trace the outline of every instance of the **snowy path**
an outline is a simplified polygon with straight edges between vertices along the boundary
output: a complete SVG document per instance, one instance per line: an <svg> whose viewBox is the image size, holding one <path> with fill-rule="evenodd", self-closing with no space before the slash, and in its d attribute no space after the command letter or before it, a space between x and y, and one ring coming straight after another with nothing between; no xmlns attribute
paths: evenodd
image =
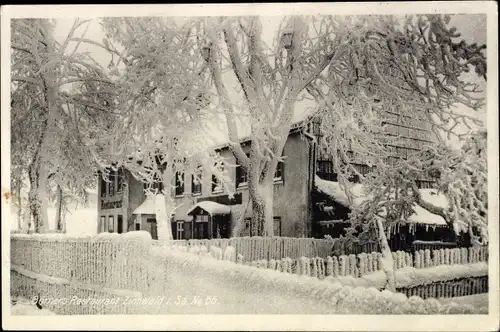
<svg viewBox="0 0 500 332"><path fill-rule="evenodd" d="M56 314L46 309L40 309L31 303L28 299L20 297L11 297L11 304L10 308L11 312L11 315L40 316L56 315Z"/></svg>
<svg viewBox="0 0 500 332"><path fill-rule="evenodd" d="M279 290L269 290L265 292L260 291L256 292L252 291L252 284L246 289L237 289L221 282L216 284L211 281L204 283L204 287L192 287L181 280L177 280L176 284L172 289L183 290L169 294L170 304L161 309L162 313L183 314L300 314L323 314L334 313L334 305L329 306L324 303L320 303L313 297L309 300L304 300L304 297L299 297L284 293ZM205 301L215 298L217 299L216 303L205 305ZM194 299L202 299L202 305L192 304ZM186 304L181 303L185 298ZM203 279L198 281L203 284Z"/></svg>
<svg viewBox="0 0 500 332"><path fill-rule="evenodd" d="M448 298L439 298L439 301L444 304L454 302L458 304L468 304L473 306L477 308L488 306L489 296L488 298L488 293L484 293L482 294L478 294L460 297Z"/></svg>

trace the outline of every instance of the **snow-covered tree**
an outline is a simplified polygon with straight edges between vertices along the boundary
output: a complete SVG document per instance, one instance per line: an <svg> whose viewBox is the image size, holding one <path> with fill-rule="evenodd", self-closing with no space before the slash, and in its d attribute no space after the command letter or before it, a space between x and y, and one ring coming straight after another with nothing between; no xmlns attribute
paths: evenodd
<svg viewBox="0 0 500 332"><path fill-rule="evenodd" d="M223 17L197 20L191 25L201 38L197 48L203 53L210 68L212 82L222 111L230 141L230 148L238 162L249 176L248 184L252 203L252 222L257 223L260 235L272 234L273 177L291 127L294 112L302 99L313 97L318 108L326 110L320 116L329 118L334 130L331 149L338 150L342 130L353 141L363 142L356 147L375 155L380 148L373 151L365 142L373 141L373 132L377 132L376 107L400 107L409 112L422 108L420 118L427 119L437 116L444 124L456 120L457 116L446 111L452 104L461 103L474 108L481 107L480 101L472 96L477 88L461 79L459 75L474 66L479 75L485 76L486 64L480 47L463 42L455 43L453 39L459 37L455 28L448 28L449 16L427 15L405 17L379 16L339 17L333 16L285 17L277 32L271 49L264 41L262 25L259 17ZM240 143L242 137L248 136L252 143L249 157L244 153ZM242 116L249 125L248 133L237 124L237 119ZM236 94L232 88L227 71L237 80ZM363 127L370 127L370 132L364 132ZM353 125L357 131L350 131Z"/></svg>
<svg viewBox="0 0 500 332"><path fill-rule="evenodd" d="M485 47L457 40L460 36L455 27L449 27L450 15L420 15L400 17L358 17L339 20L339 26L350 29L349 37L336 48L337 52L344 49L344 56L324 74L308 86L310 92L324 109L320 114L322 120L323 138L321 143L323 152L333 156L333 165L341 187L345 190L349 200L355 208L350 220L363 220L374 223L378 232L390 287L394 287L392 272L392 260L385 233L388 225L395 221L404 220L412 213L413 202L420 200L415 182L428 171L424 160L447 160L454 154L449 150L431 153L432 149L443 149L442 133L458 135L454 130L459 123L480 123L472 112L454 112L454 106L464 105L476 111L484 105L484 99L477 83L464 77L472 69L482 78L486 79L486 60L483 51ZM432 134L441 148L429 148L423 153L407 156L408 160L400 160L390 146L405 147L406 138L399 135L388 135L387 123L395 122L401 124L403 120L409 123L427 123L427 136ZM460 201L460 197L469 197L476 188L470 184L475 175L471 179L448 168L448 179L438 178L442 190L455 202ZM483 207L477 202L484 199L483 193L473 194L479 199L466 203L454 203L454 213L465 215ZM355 198L350 188L354 185L349 180L354 175L359 178L365 189L364 195L370 199L361 204L354 204ZM355 163L367 164L373 171L366 177L355 167ZM462 210L465 205L473 208L466 213ZM483 223L470 220L459 219L468 223ZM461 187L460 191L450 189L454 186ZM436 211L431 206L425 205L432 212ZM457 169L467 166L453 165Z"/></svg>
<svg viewBox="0 0 500 332"><path fill-rule="evenodd" d="M164 195L156 197L158 236L160 240L172 240L171 219L177 207L172 193L177 179L181 183L193 174L199 180L199 170L215 173L230 189L230 182L223 170L223 159L211 149L213 143L205 137L206 125L213 114L205 93L207 89L203 73L207 71L207 66L201 59L200 53L193 50L190 27L180 26L174 19L156 18L106 18L101 21L106 35L103 43L88 41L105 49L113 55L110 66L118 94L116 110L120 115L120 119L111 128L111 135L101 139L105 147L99 154L102 169L123 167L130 171L134 177L148 184L162 182Z"/></svg>
<svg viewBox="0 0 500 332"><path fill-rule="evenodd" d="M93 134L101 132L108 109L107 101L112 90L105 91L99 90L112 85L107 79L105 71L87 54L78 52L80 43L71 42L76 32L88 22L76 20L67 37L62 43L57 42L53 35L54 22L44 19L16 19L11 21L11 103L12 163L14 167L13 177L20 179L27 173L29 180L29 204L35 232L43 232L47 230L47 211L49 182L57 184L63 189L73 192L81 192L89 183L95 169L91 152Z"/></svg>

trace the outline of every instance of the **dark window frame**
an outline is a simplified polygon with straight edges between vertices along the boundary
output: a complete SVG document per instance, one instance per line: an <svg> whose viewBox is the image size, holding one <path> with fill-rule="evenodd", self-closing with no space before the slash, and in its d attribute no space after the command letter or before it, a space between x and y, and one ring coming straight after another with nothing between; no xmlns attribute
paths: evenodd
<svg viewBox="0 0 500 332"><path fill-rule="evenodd" d="M193 173L191 176L191 191L192 195L201 195L202 193L202 186L203 174L200 166L198 168L196 171L198 178L199 178L196 184L195 181L196 176Z"/></svg>
<svg viewBox="0 0 500 332"><path fill-rule="evenodd" d="M182 172L177 171L175 174L175 195L176 197L184 195L185 191L185 174ZM182 179L182 180L180 179L181 177Z"/></svg>
<svg viewBox="0 0 500 332"><path fill-rule="evenodd" d="M224 186L222 180L218 178L215 174L212 174L212 193L220 193L224 192ZM225 170L225 165L223 164L222 163L221 168L222 172L226 171ZM216 191L217 186L220 186L220 189L217 189Z"/></svg>
<svg viewBox="0 0 500 332"><path fill-rule="evenodd" d="M108 215L108 229L107 231L111 233L115 232L114 231L114 215L110 215L109 217Z"/></svg>

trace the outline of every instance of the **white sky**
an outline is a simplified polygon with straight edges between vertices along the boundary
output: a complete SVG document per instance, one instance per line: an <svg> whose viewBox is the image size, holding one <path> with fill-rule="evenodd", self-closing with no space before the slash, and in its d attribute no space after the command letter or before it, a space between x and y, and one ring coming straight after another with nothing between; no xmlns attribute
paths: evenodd
<svg viewBox="0 0 500 332"><path fill-rule="evenodd" d="M462 33L462 38L471 43L476 42L479 44L485 44L487 39L486 28L486 15L482 14L463 14L452 16L451 25L457 27L458 31ZM272 47L274 37L281 21L282 16L261 16L261 20L263 28L263 40L267 45ZM97 41L102 42L104 34L99 23L98 18L93 18L86 28L87 24L83 25L78 31L77 35L80 35L87 27L87 31L85 37ZM90 52L96 60L104 66L107 66L111 58L107 52L95 46L86 44L80 46L80 51L86 51ZM63 19L57 19L57 25L55 31L55 37L60 41L64 40L74 21L74 18L65 18ZM462 105L457 107L457 111L471 114L475 114L484 121L486 117L486 110L483 114L475 112ZM480 82L486 88L483 78L478 78L474 72L468 75L472 81ZM463 133L468 130L465 126L460 126L456 129ZM451 144L455 145L460 144L456 139L452 139ZM176 20L180 20L177 16Z"/></svg>

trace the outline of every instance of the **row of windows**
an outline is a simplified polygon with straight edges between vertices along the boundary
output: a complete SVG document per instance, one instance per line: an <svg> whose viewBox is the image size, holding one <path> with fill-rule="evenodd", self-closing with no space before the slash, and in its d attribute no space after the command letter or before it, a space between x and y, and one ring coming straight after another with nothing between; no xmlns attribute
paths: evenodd
<svg viewBox="0 0 500 332"><path fill-rule="evenodd" d="M337 175L333 167L332 161L328 160L318 160L317 163L316 172L319 177L325 180L332 181L337 181ZM417 187L421 189L434 188L436 182L431 179L422 179L416 181ZM369 173L371 169L369 166L361 164L353 164L357 171L363 175L365 175ZM349 180L356 183L359 182L359 178L356 174ZM396 157L389 157L388 160L389 163L394 164L398 158Z"/></svg>
<svg viewBox="0 0 500 332"><path fill-rule="evenodd" d="M105 232L109 232L111 233L116 232L120 234L123 233L123 216L118 214L117 219L117 226L115 230L115 222L114 215L109 215L111 216L101 216L100 219L99 231L100 233Z"/></svg>
<svg viewBox="0 0 500 332"><path fill-rule="evenodd" d="M112 170L109 174L107 181L101 177L100 182L101 180L101 197L110 196L121 193L123 188L123 173L122 169L117 170L119 171Z"/></svg>
<svg viewBox="0 0 500 332"><path fill-rule="evenodd" d="M202 172L200 168L196 175L191 175L191 193L194 195L198 195L202 193ZM236 176L235 180L237 188L246 186L248 182L248 174L239 164L236 168ZM180 196L184 194L185 190L185 178L184 173L177 172L175 179L175 195ZM224 191L223 182L216 176L212 174L212 193L219 193ZM274 177L274 181L284 181L284 162L278 162ZM221 171L224 172L224 166L222 165Z"/></svg>

